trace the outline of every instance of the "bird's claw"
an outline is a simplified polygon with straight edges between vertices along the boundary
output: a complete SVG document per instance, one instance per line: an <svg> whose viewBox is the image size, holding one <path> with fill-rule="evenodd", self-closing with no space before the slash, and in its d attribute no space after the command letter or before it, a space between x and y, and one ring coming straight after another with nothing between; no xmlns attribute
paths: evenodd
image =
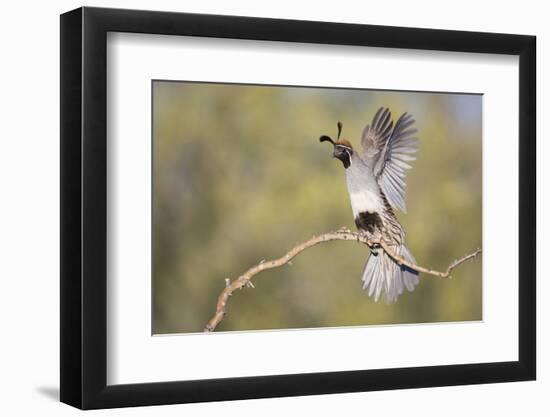
<svg viewBox="0 0 550 417"><path fill-rule="evenodd" d="M369 239L369 235L367 231L363 230L359 230L357 233L357 240L358 242L363 239L368 241Z"/></svg>

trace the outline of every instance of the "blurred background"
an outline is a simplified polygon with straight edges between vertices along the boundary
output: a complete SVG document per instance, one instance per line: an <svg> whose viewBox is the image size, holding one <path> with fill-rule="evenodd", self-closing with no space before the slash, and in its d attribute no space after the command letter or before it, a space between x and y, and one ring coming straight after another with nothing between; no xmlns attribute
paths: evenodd
<svg viewBox="0 0 550 417"><path fill-rule="evenodd" d="M346 226L355 231L342 163L332 158L332 147L317 140L323 134L336 137L336 121L343 121L343 136L360 149L360 133L380 106L390 107L394 121L404 112L413 113L418 123L419 151L407 178L407 214L396 212L405 229L407 245L420 265L445 271L450 262L482 246L482 95L260 86L154 81L153 86L153 334L200 332L212 315L225 278L233 279L261 261L280 257L297 243L316 235ZM261 273L254 280L255 289L246 288L235 293L228 304L227 315L215 331L249 330L482 320L482 257L457 267L449 281L422 274L414 292L405 291L394 304L375 303L361 288L361 272L369 253L365 245L335 241L309 248L288 265Z"/></svg>

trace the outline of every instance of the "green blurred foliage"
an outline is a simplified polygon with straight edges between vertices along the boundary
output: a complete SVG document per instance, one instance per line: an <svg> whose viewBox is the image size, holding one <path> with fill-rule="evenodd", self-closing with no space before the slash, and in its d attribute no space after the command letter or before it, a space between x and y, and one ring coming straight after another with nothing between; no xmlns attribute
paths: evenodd
<svg viewBox="0 0 550 417"><path fill-rule="evenodd" d="M419 151L408 176L407 214L397 214L407 233L406 242L420 265L444 270L450 262L482 245L482 160L481 95L234 85L157 81L153 83L154 188L153 193L153 333L200 332L214 312L216 300L228 276L231 280L262 260L281 256L295 244L318 234L354 224L342 165L331 157L332 147L318 142L320 134L335 136L337 120L344 122L343 136L360 149L359 134L380 106L389 106L395 121L403 111L414 114L419 130ZM423 275L414 293L405 292L395 304L375 303L361 288L361 273L369 252L365 246L347 242L331 242L306 250L288 266L261 273L254 281L256 289L243 289L232 296L227 315L216 331L347 326L381 324L481 320L482 316L482 267L480 259L459 266L450 281Z"/></svg>

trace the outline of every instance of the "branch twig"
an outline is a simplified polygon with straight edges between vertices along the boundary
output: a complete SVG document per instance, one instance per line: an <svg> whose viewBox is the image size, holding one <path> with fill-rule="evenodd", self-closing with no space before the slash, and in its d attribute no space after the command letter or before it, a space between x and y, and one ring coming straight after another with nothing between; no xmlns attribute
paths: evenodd
<svg viewBox="0 0 550 417"><path fill-rule="evenodd" d="M400 265L406 266L420 273L424 273L441 278L449 278L452 270L462 263L477 256L482 251L480 249L457 260L450 264L445 272L438 271L420 266L409 262L399 255L393 253L389 247L385 242L369 240L364 234L353 232L346 228L343 228L335 232L329 232L322 235L314 236L310 239L293 247L288 253L277 259L269 261L262 260L259 264L249 269L243 274L231 282L228 278L225 281L225 287L219 296L217 302L215 314L206 325L204 329L205 332L212 332L223 319L226 312L226 307L229 299L234 292L245 287L255 288L251 281L253 277L263 271L279 267L289 263L295 257L303 251L318 244L335 240L343 240L354 241L365 244L371 248L376 247L380 247Z"/></svg>

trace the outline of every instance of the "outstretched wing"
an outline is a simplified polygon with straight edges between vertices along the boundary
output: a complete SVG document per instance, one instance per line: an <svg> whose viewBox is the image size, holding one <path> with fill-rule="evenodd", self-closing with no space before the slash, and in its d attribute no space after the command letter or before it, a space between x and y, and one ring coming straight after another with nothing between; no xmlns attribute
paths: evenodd
<svg viewBox="0 0 550 417"><path fill-rule="evenodd" d="M366 126L363 131L361 141L364 153L363 155L365 160L370 163L371 167L378 159L380 154L383 150L392 131L393 123L389 109L385 108L379 108L373 118L371 124Z"/></svg>
<svg viewBox="0 0 550 417"><path fill-rule="evenodd" d="M416 159L415 154L417 150L417 139L414 135L419 131L415 128L411 128L415 121L411 114L404 113L397 121L393 130L387 140L374 165L374 173L382 190L386 196L391 205L405 213L406 211L405 197L406 193L406 185L405 181L407 170L412 167L407 163Z"/></svg>

